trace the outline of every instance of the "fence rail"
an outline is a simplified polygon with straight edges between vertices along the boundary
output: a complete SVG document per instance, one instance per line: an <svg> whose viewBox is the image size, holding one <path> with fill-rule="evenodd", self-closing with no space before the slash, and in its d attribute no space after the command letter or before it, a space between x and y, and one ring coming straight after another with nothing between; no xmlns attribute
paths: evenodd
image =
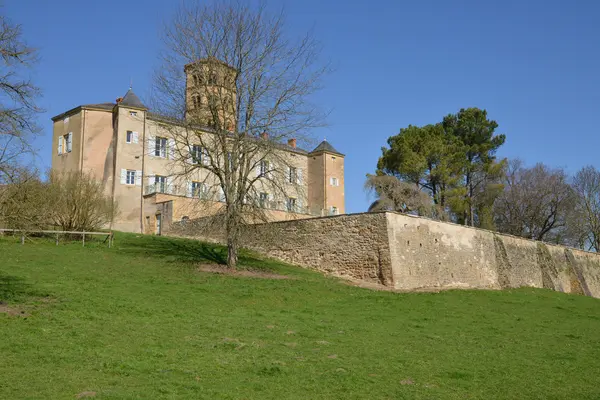
<svg viewBox="0 0 600 400"><path fill-rule="evenodd" d="M31 230L9 229L0 229L0 233L13 232L13 236L16 232L21 234L21 244L25 244L25 237L26 233L33 233L52 234L56 234L56 245L60 244L59 243L59 234L82 235L82 245L85 246L85 239L86 235L91 236L98 235L102 236L106 236L105 242L108 242L108 248L112 247L114 237L112 232L98 232L76 231L67 231L45 230Z"/></svg>

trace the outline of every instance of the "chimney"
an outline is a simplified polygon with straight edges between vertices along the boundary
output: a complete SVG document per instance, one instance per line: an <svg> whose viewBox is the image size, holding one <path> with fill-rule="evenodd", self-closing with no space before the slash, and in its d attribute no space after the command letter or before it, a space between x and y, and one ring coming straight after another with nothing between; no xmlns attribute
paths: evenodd
<svg viewBox="0 0 600 400"><path fill-rule="evenodd" d="M123 98L122 97L118 97L116 100L116 102L117 104L121 102L122 102Z"/></svg>
<svg viewBox="0 0 600 400"><path fill-rule="evenodd" d="M291 148L296 148L297 143L296 138L292 138L288 139L288 146L293 147Z"/></svg>
<svg viewBox="0 0 600 400"><path fill-rule="evenodd" d="M268 137L269 137L267 132L265 131L260 134L261 139L265 139L264 140L268 139Z"/></svg>

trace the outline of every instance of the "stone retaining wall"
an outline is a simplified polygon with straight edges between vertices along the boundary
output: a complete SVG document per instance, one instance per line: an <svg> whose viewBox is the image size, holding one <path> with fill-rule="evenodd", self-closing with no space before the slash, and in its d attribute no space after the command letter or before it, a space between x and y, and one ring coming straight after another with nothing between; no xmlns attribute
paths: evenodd
<svg viewBox="0 0 600 400"><path fill-rule="evenodd" d="M250 226L244 234L244 246L285 261L338 276L380 284L404 290L439 288L477 288L498 289L529 286L600 297L600 255L569 248L524 239L473 228L390 212L343 215ZM223 242L223 233L200 234L194 231L193 225L176 227L175 234Z"/></svg>

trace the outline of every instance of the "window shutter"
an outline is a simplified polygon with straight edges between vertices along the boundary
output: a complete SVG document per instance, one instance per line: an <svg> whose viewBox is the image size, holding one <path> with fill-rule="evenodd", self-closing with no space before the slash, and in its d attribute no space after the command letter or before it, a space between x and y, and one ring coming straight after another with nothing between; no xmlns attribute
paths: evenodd
<svg viewBox="0 0 600 400"><path fill-rule="evenodd" d="M330 185L333 186L333 177L330 177Z"/></svg>
<svg viewBox="0 0 600 400"><path fill-rule="evenodd" d="M303 183L303 170L299 168L298 167L296 175L297 174L296 178L297 180L297 184L300 185Z"/></svg>
<svg viewBox="0 0 600 400"><path fill-rule="evenodd" d="M147 185L150 186L154 185L154 175L153 175L149 172L147 176Z"/></svg>
<svg viewBox="0 0 600 400"><path fill-rule="evenodd" d="M285 168L286 173L284 181L287 183L290 183L291 169L289 166L286 166L286 170Z"/></svg>
<svg viewBox="0 0 600 400"><path fill-rule="evenodd" d="M191 145L189 146L188 147L188 152L187 163L192 164L196 163L195 162L194 158L195 154L193 153L193 149L194 149L192 145Z"/></svg>
<svg viewBox="0 0 600 400"><path fill-rule="evenodd" d="M173 185L173 177L169 176L167 176L166 179L166 188L165 192L171 194L173 194L174 190Z"/></svg>
<svg viewBox="0 0 600 400"><path fill-rule="evenodd" d="M259 161L259 163L256 167L256 176L259 177L260 177L261 173L261 164Z"/></svg>
<svg viewBox="0 0 600 400"><path fill-rule="evenodd" d="M132 132L132 142L136 144L138 143L139 139L139 135L137 131L133 131L135 132Z"/></svg>
<svg viewBox="0 0 600 400"><path fill-rule="evenodd" d="M136 183L135 181L136 186L141 186L142 184L142 172L141 170L137 170L135 171L136 177Z"/></svg>
<svg viewBox="0 0 600 400"><path fill-rule="evenodd" d="M202 163L205 165L209 165L209 160L210 162L208 150L205 148L204 147L201 151L202 155Z"/></svg>
<svg viewBox="0 0 600 400"><path fill-rule="evenodd" d="M121 169L121 184L126 184L127 170L125 169Z"/></svg>
<svg viewBox="0 0 600 400"><path fill-rule="evenodd" d="M296 212L301 213L303 212L303 206L302 199L298 198L296 201Z"/></svg>
<svg viewBox="0 0 600 400"><path fill-rule="evenodd" d="M168 142L168 152L169 152L168 156L171 160L175 159L175 143L174 139L169 139Z"/></svg>
<svg viewBox="0 0 600 400"><path fill-rule="evenodd" d="M193 195L193 190L192 183L191 181L187 181L187 197L192 197Z"/></svg>
<svg viewBox="0 0 600 400"><path fill-rule="evenodd" d="M62 135L58 137L58 154L62 154L63 150L63 137Z"/></svg>
<svg viewBox="0 0 600 400"><path fill-rule="evenodd" d="M222 187L219 187L219 201L224 202L226 201L224 191Z"/></svg>
<svg viewBox="0 0 600 400"><path fill-rule="evenodd" d="M153 135L149 135L148 138L148 154L152 156L156 155L155 154L156 143L156 139Z"/></svg>

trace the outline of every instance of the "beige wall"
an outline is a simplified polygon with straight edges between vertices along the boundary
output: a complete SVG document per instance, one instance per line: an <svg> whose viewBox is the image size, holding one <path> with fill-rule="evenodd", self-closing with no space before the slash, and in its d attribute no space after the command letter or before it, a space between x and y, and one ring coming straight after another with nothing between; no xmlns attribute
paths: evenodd
<svg viewBox="0 0 600 400"><path fill-rule="evenodd" d="M52 157L52 169L56 171L62 171L67 172L80 170L81 166L82 114L81 110L62 119L53 122ZM63 141L63 150L62 154L58 154L58 143L59 139L70 132L72 132L72 152L66 152L66 147Z"/></svg>
<svg viewBox="0 0 600 400"><path fill-rule="evenodd" d="M170 138L184 134L184 128L171 125L167 127L158 121L147 118L144 110L130 108L120 105L111 110L105 110L82 107L75 111L68 117L54 122L52 168L67 171L83 170L92 172L104 182L107 194L112 195L119 206L119 215L112 226L113 229L137 232L148 230L149 223L147 217L157 213L156 205L151 205L155 198L143 199L146 187L153 183L155 174L167 176L170 184L178 190L176 194L185 195L191 181L206 182L213 190L216 199L219 183L204 170L199 169L189 173L181 166L181 154L188 152L180 142L173 158L169 153L166 158L157 157L152 153L148 142L158 136ZM301 214L291 213L278 210L269 210L273 220L305 218L310 209L309 187L315 179L307 155L283 150L275 155L273 161L279 170L273 174L279 185L283 182L283 191L277 189L265 179L260 179L256 184L256 193L265 192L273 195L273 206L284 210L287 197L295 197L302 208ZM196 200L174 195L172 208L174 220L178 220L184 215L194 213L186 211ZM57 154L58 136L73 132L72 152L61 155ZM141 171L141 181L132 186L121 183L121 170ZM300 183L287 183L287 169L282 165L291 165L301 171L302 178ZM126 143L126 131L137 132L138 143ZM323 189L326 177L321 167L320 182L315 184ZM340 187L335 189L343 195L343 172L339 172ZM334 199L339 209L343 213L343 201Z"/></svg>
<svg viewBox="0 0 600 400"><path fill-rule="evenodd" d="M309 176L308 198L311 205L311 213L318 215L329 215L332 206L338 208L338 214L345 214L345 190L344 167L344 156L321 152L322 153L312 154L308 155ZM331 177L336 177L339 183L337 187L331 184Z"/></svg>
<svg viewBox="0 0 600 400"><path fill-rule="evenodd" d="M585 295L600 298L600 255L463 226L395 213L394 212L354 214L250 226L244 236L244 245L279 259L339 276L349 277L372 283L381 283L399 290L468 288L475 289L501 289L527 286ZM181 235L199 237L192 226L176 232ZM214 233L207 239L223 241L223 234Z"/></svg>

